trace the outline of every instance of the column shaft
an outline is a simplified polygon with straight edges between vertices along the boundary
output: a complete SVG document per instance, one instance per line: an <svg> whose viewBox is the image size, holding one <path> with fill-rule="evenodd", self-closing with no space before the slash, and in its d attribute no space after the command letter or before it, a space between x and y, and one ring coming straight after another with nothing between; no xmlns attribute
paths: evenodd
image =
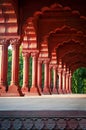
<svg viewBox="0 0 86 130"><path fill-rule="evenodd" d="M53 67L54 76L53 74L54 78L52 79L54 79L53 84L53 92L54 94L57 93L57 66Z"/></svg>
<svg viewBox="0 0 86 130"><path fill-rule="evenodd" d="M59 85L58 92L59 94L63 93L62 90L62 70L58 70L59 81Z"/></svg>
<svg viewBox="0 0 86 130"><path fill-rule="evenodd" d="M9 86L8 93L9 95L13 95L18 96L22 95L22 93L19 86L19 48L20 42L19 44L19 39L18 39L14 38L16 39L11 39L10 42L12 46L12 70L11 81L11 85Z"/></svg>
<svg viewBox="0 0 86 130"><path fill-rule="evenodd" d="M49 87L52 92L51 80L51 72L52 68L53 67L49 66Z"/></svg>
<svg viewBox="0 0 86 130"><path fill-rule="evenodd" d="M44 61L44 84L43 93L46 94L51 94L51 92L49 86L49 60L45 60L47 61Z"/></svg>
<svg viewBox="0 0 86 130"><path fill-rule="evenodd" d="M25 93L23 94L28 93L29 89L29 53L23 53L23 81L22 92Z"/></svg>
<svg viewBox="0 0 86 130"><path fill-rule="evenodd" d="M72 93L72 78L71 73L70 71L69 78L69 93Z"/></svg>
<svg viewBox="0 0 86 130"><path fill-rule="evenodd" d="M18 78L19 68L19 45L12 45L12 70L11 81L11 85L18 85L19 84L18 82L19 78L18 80L19 76Z"/></svg>
<svg viewBox="0 0 86 130"><path fill-rule="evenodd" d="M63 71L62 75L63 73L63 83L62 90L63 88L63 93L66 93L66 65L64 63Z"/></svg>
<svg viewBox="0 0 86 130"><path fill-rule="evenodd" d="M63 86L62 90L63 88L63 93L66 93L66 89L65 91L66 87L66 76L64 71L63 74L64 72L63 77Z"/></svg>
<svg viewBox="0 0 86 130"><path fill-rule="evenodd" d="M66 76L66 92L69 93L69 69L67 69Z"/></svg>
<svg viewBox="0 0 86 130"><path fill-rule="evenodd" d="M37 75L38 77L37 72L37 63L38 57L38 53L35 53L35 52L31 54L32 58L32 86L30 90L30 93L33 95L40 95L40 94L37 84Z"/></svg>
<svg viewBox="0 0 86 130"><path fill-rule="evenodd" d="M59 94L63 93L62 88L62 61L63 60L59 59L58 70L59 81L59 85L58 92Z"/></svg>
<svg viewBox="0 0 86 130"><path fill-rule="evenodd" d="M7 76L8 62L8 44L6 43L6 39L0 39L0 90L1 92L0 93L6 93L5 92L7 89ZM1 95L2 95L3 94L1 94Z"/></svg>
<svg viewBox="0 0 86 130"><path fill-rule="evenodd" d="M41 93L42 91L42 62L39 58L38 63L38 80L37 78L38 87Z"/></svg>

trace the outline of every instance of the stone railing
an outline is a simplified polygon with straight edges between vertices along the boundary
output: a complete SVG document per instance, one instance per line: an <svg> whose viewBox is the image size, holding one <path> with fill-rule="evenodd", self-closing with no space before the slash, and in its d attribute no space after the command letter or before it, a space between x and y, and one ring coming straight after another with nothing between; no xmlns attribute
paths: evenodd
<svg viewBox="0 0 86 130"><path fill-rule="evenodd" d="M10 111L12 112L8 111L10 112L0 112L0 130L86 130L86 112L80 112L82 113L78 112L80 113L74 111L74 112L62 112L60 111L61 112L53 111L55 112L46 111L36 112L28 111L30 112L24 111L19 112L17 111L18 112Z"/></svg>

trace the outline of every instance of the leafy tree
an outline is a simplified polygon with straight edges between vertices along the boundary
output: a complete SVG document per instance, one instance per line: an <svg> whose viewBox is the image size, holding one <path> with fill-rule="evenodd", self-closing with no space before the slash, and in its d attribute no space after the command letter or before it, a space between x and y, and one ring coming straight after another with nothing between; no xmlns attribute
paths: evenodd
<svg viewBox="0 0 86 130"><path fill-rule="evenodd" d="M86 93L86 68L80 68L76 70L73 75L72 80L72 89L73 93Z"/></svg>

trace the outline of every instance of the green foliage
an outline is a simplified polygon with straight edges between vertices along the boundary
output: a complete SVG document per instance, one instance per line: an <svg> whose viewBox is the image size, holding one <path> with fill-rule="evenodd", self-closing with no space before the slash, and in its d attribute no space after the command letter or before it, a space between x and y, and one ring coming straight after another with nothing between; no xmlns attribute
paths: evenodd
<svg viewBox="0 0 86 130"><path fill-rule="evenodd" d="M72 89L73 93L86 93L86 68L80 68L76 70L73 75L72 80Z"/></svg>

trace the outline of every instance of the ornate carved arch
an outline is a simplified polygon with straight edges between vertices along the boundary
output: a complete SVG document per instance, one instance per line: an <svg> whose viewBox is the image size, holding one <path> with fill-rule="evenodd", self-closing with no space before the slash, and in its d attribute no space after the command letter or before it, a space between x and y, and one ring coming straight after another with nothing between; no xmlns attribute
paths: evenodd
<svg viewBox="0 0 86 130"><path fill-rule="evenodd" d="M86 17L84 16L80 16L80 13L77 11L73 10L69 7L62 7L64 6L57 4L53 4L55 5L51 5L50 7L45 7L41 9L41 11L35 13L34 16L34 22L35 20L38 24L37 34L38 36L38 43L40 44L43 40L45 36L49 34L49 32L50 32L55 29L58 28L60 28L65 25L70 26L72 28L76 28L76 29L81 31L85 33L86 32L85 30L86 26L85 25Z"/></svg>

